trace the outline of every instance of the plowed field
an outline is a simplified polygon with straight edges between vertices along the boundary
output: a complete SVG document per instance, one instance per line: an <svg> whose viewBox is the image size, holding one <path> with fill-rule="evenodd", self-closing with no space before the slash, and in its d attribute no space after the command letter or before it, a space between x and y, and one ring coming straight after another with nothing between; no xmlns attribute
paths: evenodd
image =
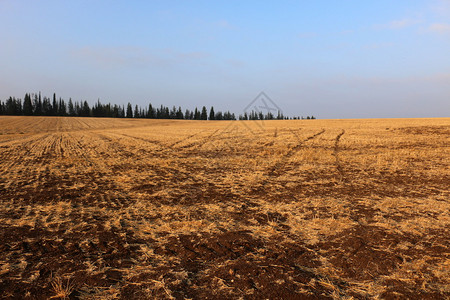
<svg viewBox="0 0 450 300"><path fill-rule="evenodd" d="M117 299L373 299L448 299L450 294L450 119L239 121L194 121L36 117L0 117L0 297L7 299Z"/></svg>

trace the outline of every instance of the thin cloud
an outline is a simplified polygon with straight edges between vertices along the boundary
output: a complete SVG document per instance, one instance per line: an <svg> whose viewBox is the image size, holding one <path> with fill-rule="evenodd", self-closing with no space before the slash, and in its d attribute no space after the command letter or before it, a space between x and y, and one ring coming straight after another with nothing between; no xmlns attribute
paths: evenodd
<svg viewBox="0 0 450 300"><path fill-rule="evenodd" d="M428 27L428 31L440 34L450 34L450 24L442 23L433 23Z"/></svg>
<svg viewBox="0 0 450 300"><path fill-rule="evenodd" d="M375 30L376 29L389 29L394 30L403 29L421 23L421 20L404 18L406 19L404 19L394 20L384 24L380 24L374 25Z"/></svg>
<svg viewBox="0 0 450 300"><path fill-rule="evenodd" d="M220 20L216 22L215 21L215 25L223 29L236 29L236 27L231 24L226 20Z"/></svg>
<svg viewBox="0 0 450 300"><path fill-rule="evenodd" d="M193 61L203 60L209 56L209 53L199 52L179 52L172 49L157 50L153 50L141 47L100 47L86 46L73 51L71 56L105 68L118 68L137 67L141 68L154 67L167 67L178 64Z"/></svg>

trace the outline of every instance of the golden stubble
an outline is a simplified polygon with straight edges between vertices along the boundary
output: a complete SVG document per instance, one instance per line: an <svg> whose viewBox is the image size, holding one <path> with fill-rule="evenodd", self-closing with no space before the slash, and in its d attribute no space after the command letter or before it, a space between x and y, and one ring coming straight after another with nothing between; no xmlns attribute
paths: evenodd
<svg viewBox="0 0 450 300"><path fill-rule="evenodd" d="M448 293L448 255L431 253L429 249L448 249L450 218L448 182L450 171L448 158L450 153L450 119L345 120L302 120L257 122L141 120L79 118L48 118L0 117L0 185L2 192L0 207L3 227L46 231L49 239L59 243L79 234L79 248L86 251L101 243L101 232L114 232L126 241L131 233L136 240L148 242L124 242L123 247L137 249L138 255L133 258L133 267L115 267L124 277L113 286L91 286L80 284L76 287L83 297L120 297L123 286L139 286L155 297L174 298L172 288L190 279L186 270L175 268L168 272L172 277L139 280L145 274L156 274L162 268L183 263L176 255L170 257L162 250L179 237L190 236L203 240L229 232L245 232L268 247L275 242L281 245L301 244L313 253L320 266L310 269L317 278L305 285L292 281L300 293L307 294L319 286L332 298L349 298L353 295L363 295L377 298L389 291L388 282L394 280L417 292ZM333 259L336 249L326 248L341 235L361 227L374 228L404 240L374 249L388 254L397 253L404 261L388 273L375 274L372 280L347 277ZM6 279L10 275L20 282L39 282L39 266L32 266L32 272L24 272L31 265L30 254L12 250L1 258L0 276ZM67 284L77 272L67 272L62 279L47 282L48 289L54 289L54 297L67 297L75 287ZM100 258L84 261L86 274L96 276L112 269ZM219 290L234 297L240 293L229 281L214 275L211 283ZM217 268L227 268L237 262L229 259L214 265L207 262L199 276L212 276ZM251 295L258 289L245 289L240 296ZM33 245L40 237L26 237L26 242ZM287 285L286 279L278 278L272 284ZM11 241L11 249L18 249L21 241ZM347 283L347 289L338 286L341 279ZM263 260L263 252L251 254Z"/></svg>

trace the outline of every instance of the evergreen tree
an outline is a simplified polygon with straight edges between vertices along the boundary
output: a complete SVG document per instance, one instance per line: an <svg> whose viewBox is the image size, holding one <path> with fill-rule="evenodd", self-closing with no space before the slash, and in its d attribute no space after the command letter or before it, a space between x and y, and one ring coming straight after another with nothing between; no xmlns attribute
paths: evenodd
<svg viewBox="0 0 450 300"><path fill-rule="evenodd" d="M25 116L29 116L33 115L33 109L31 100L31 96L29 94L25 94L23 106L23 113Z"/></svg>
<svg viewBox="0 0 450 300"><path fill-rule="evenodd" d="M205 106L203 106L201 114L201 120L207 120L208 118L207 110Z"/></svg>
<svg viewBox="0 0 450 300"><path fill-rule="evenodd" d="M152 104L149 104L148 110L147 113L147 118L153 119L157 116L156 115L154 108L153 109Z"/></svg>
<svg viewBox="0 0 450 300"><path fill-rule="evenodd" d="M215 114L213 106L211 106L209 117L209 120L215 120Z"/></svg>
<svg viewBox="0 0 450 300"><path fill-rule="evenodd" d="M81 106L79 102L75 102L75 115L77 116L81 116L82 112L81 110Z"/></svg>
<svg viewBox="0 0 450 300"><path fill-rule="evenodd" d="M194 114L194 118L195 120L199 120L201 119L201 115L198 109L197 108L196 106Z"/></svg>
<svg viewBox="0 0 450 300"><path fill-rule="evenodd" d="M179 107L176 113L176 118L179 119L184 119L184 117L181 107Z"/></svg>
<svg viewBox="0 0 450 300"><path fill-rule="evenodd" d="M67 108L65 102L62 98L59 98L58 111L58 115L61 116L66 116L67 114Z"/></svg>
<svg viewBox="0 0 450 300"><path fill-rule="evenodd" d="M52 106L50 102L50 99L46 97L43 97L42 108L42 114L45 116L50 116L52 112Z"/></svg>
<svg viewBox="0 0 450 300"><path fill-rule="evenodd" d="M235 114L229 111L216 113L213 106L210 107L209 114L205 105L200 111L197 107L193 110L186 109L184 113L181 107L176 108L174 105L171 109L163 105L159 108L155 109L150 103L147 108L142 108L137 105L133 106L129 102L127 106L110 105L112 103L102 104L99 99L91 109L87 101L75 102L70 98L67 106L61 97L57 102L55 93L53 93L53 99L46 97L41 98L41 93L37 94L26 93L23 100L10 97L4 102L0 101L0 114L15 115L24 115L29 116L33 115L56 116L81 116L88 117L93 116L97 117L130 118L148 118L171 119L214 120L236 120ZM282 111L278 111L276 116L271 112L264 113L260 111L245 112L238 116L239 120L270 120L274 119L283 120L289 120L290 118L283 115ZM303 117L297 116L292 119L315 119L314 116Z"/></svg>
<svg viewBox="0 0 450 300"><path fill-rule="evenodd" d="M277 116L277 120L283 120L284 118L284 117L281 111L278 111Z"/></svg>
<svg viewBox="0 0 450 300"><path fill-rule="evenodd" d="M176 117L177 111L175 106L173 106L169 114L169 118L172 119L176 119Z"/></svg>
<svg viewBox="0 0 450 300"><path fill-rule="evenodd" d="M75 109L71 98L69 98L68 106L68 110L69 116L75 116Z"/></svg>
<svg viewBox="0 0 450 300"><path fill-rule="evenodd" d="M126 114L126 118L132 118L133 116L132 106L131 103L128 102L127 107Z"/></svg>
<svg viewBox="0 0 450 300"><path fill-rule="evenodd" d="M6 100L5 107L5 114L8 115L14 115L15 110L14 105L15 107L15 99L14 101L12 97L10 97Z"/></svg>
<svg viewBox="0 0 450 300"><path fill-rule="evenodd" d="M184 119L189 119L187 120L191 119L190 114L191 116L191 113L189 109L186 109L184 116Z"/></svg>
<svg viewBox="0 0 450 300"><path fill-rule="evenodd" d="M169 119L170 117L170 112L168 107L165 107L164 110L164 117L165 119Z"/></svg>
<svg viewBox="0 0 450 300"><path fill-rule="evenodd" d="M88 103L86 102L88 101L84 101L83 104L82 109L81 116L85 117L89 117L91 114L91 110Z"/></svg>
<svg viewBox="0 0 450 300"><path fill-rule="evenodd" d="M53 97L53 99L51 113L52 116L56 116L58 111L58 105L56 99L56 95L54 92Z"/></svg>
<svg viewBox="0 0 450 300"><path fill-rule="evenodd" d="M162 117L163 105L162 107L162 104L160 108L157 108L156 113L156 118L161 119Z"/></svg>
<svg viewBox="0 0 450 300"><path fill-rule="evenodd" d="M42 102L41 104L40 99L37 94L34 94L33 105L33 115L36 116L40 116L42 113Z"/></svg>
<svg viewBox="0 0 450 300"><path fill-rule="evenodd" d="M38 108L37 108L39 111L39 115L42 115L43 113L43 106L41 97L41 93L39 91L38 102Z"/></svg>

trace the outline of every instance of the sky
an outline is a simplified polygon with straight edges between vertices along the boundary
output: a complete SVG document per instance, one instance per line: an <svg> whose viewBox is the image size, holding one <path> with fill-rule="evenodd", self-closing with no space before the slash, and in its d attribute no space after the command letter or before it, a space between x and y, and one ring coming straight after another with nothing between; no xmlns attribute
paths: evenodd
<svg viewBox="0 0 450 300"><path fill-rule="evenodd" d="M22 98L27 93L39 92L50 97L54 92L59 97L93 103L99 99L103 103L124 104L180 106L184 109L205 106L240 114L262 91L288 116L313 115L321 119L360 118L450 117L450 0L389 0L367 1L356 0L278 1L171 1L122 1L0 0L0 101L12 96Z"/></svg>

